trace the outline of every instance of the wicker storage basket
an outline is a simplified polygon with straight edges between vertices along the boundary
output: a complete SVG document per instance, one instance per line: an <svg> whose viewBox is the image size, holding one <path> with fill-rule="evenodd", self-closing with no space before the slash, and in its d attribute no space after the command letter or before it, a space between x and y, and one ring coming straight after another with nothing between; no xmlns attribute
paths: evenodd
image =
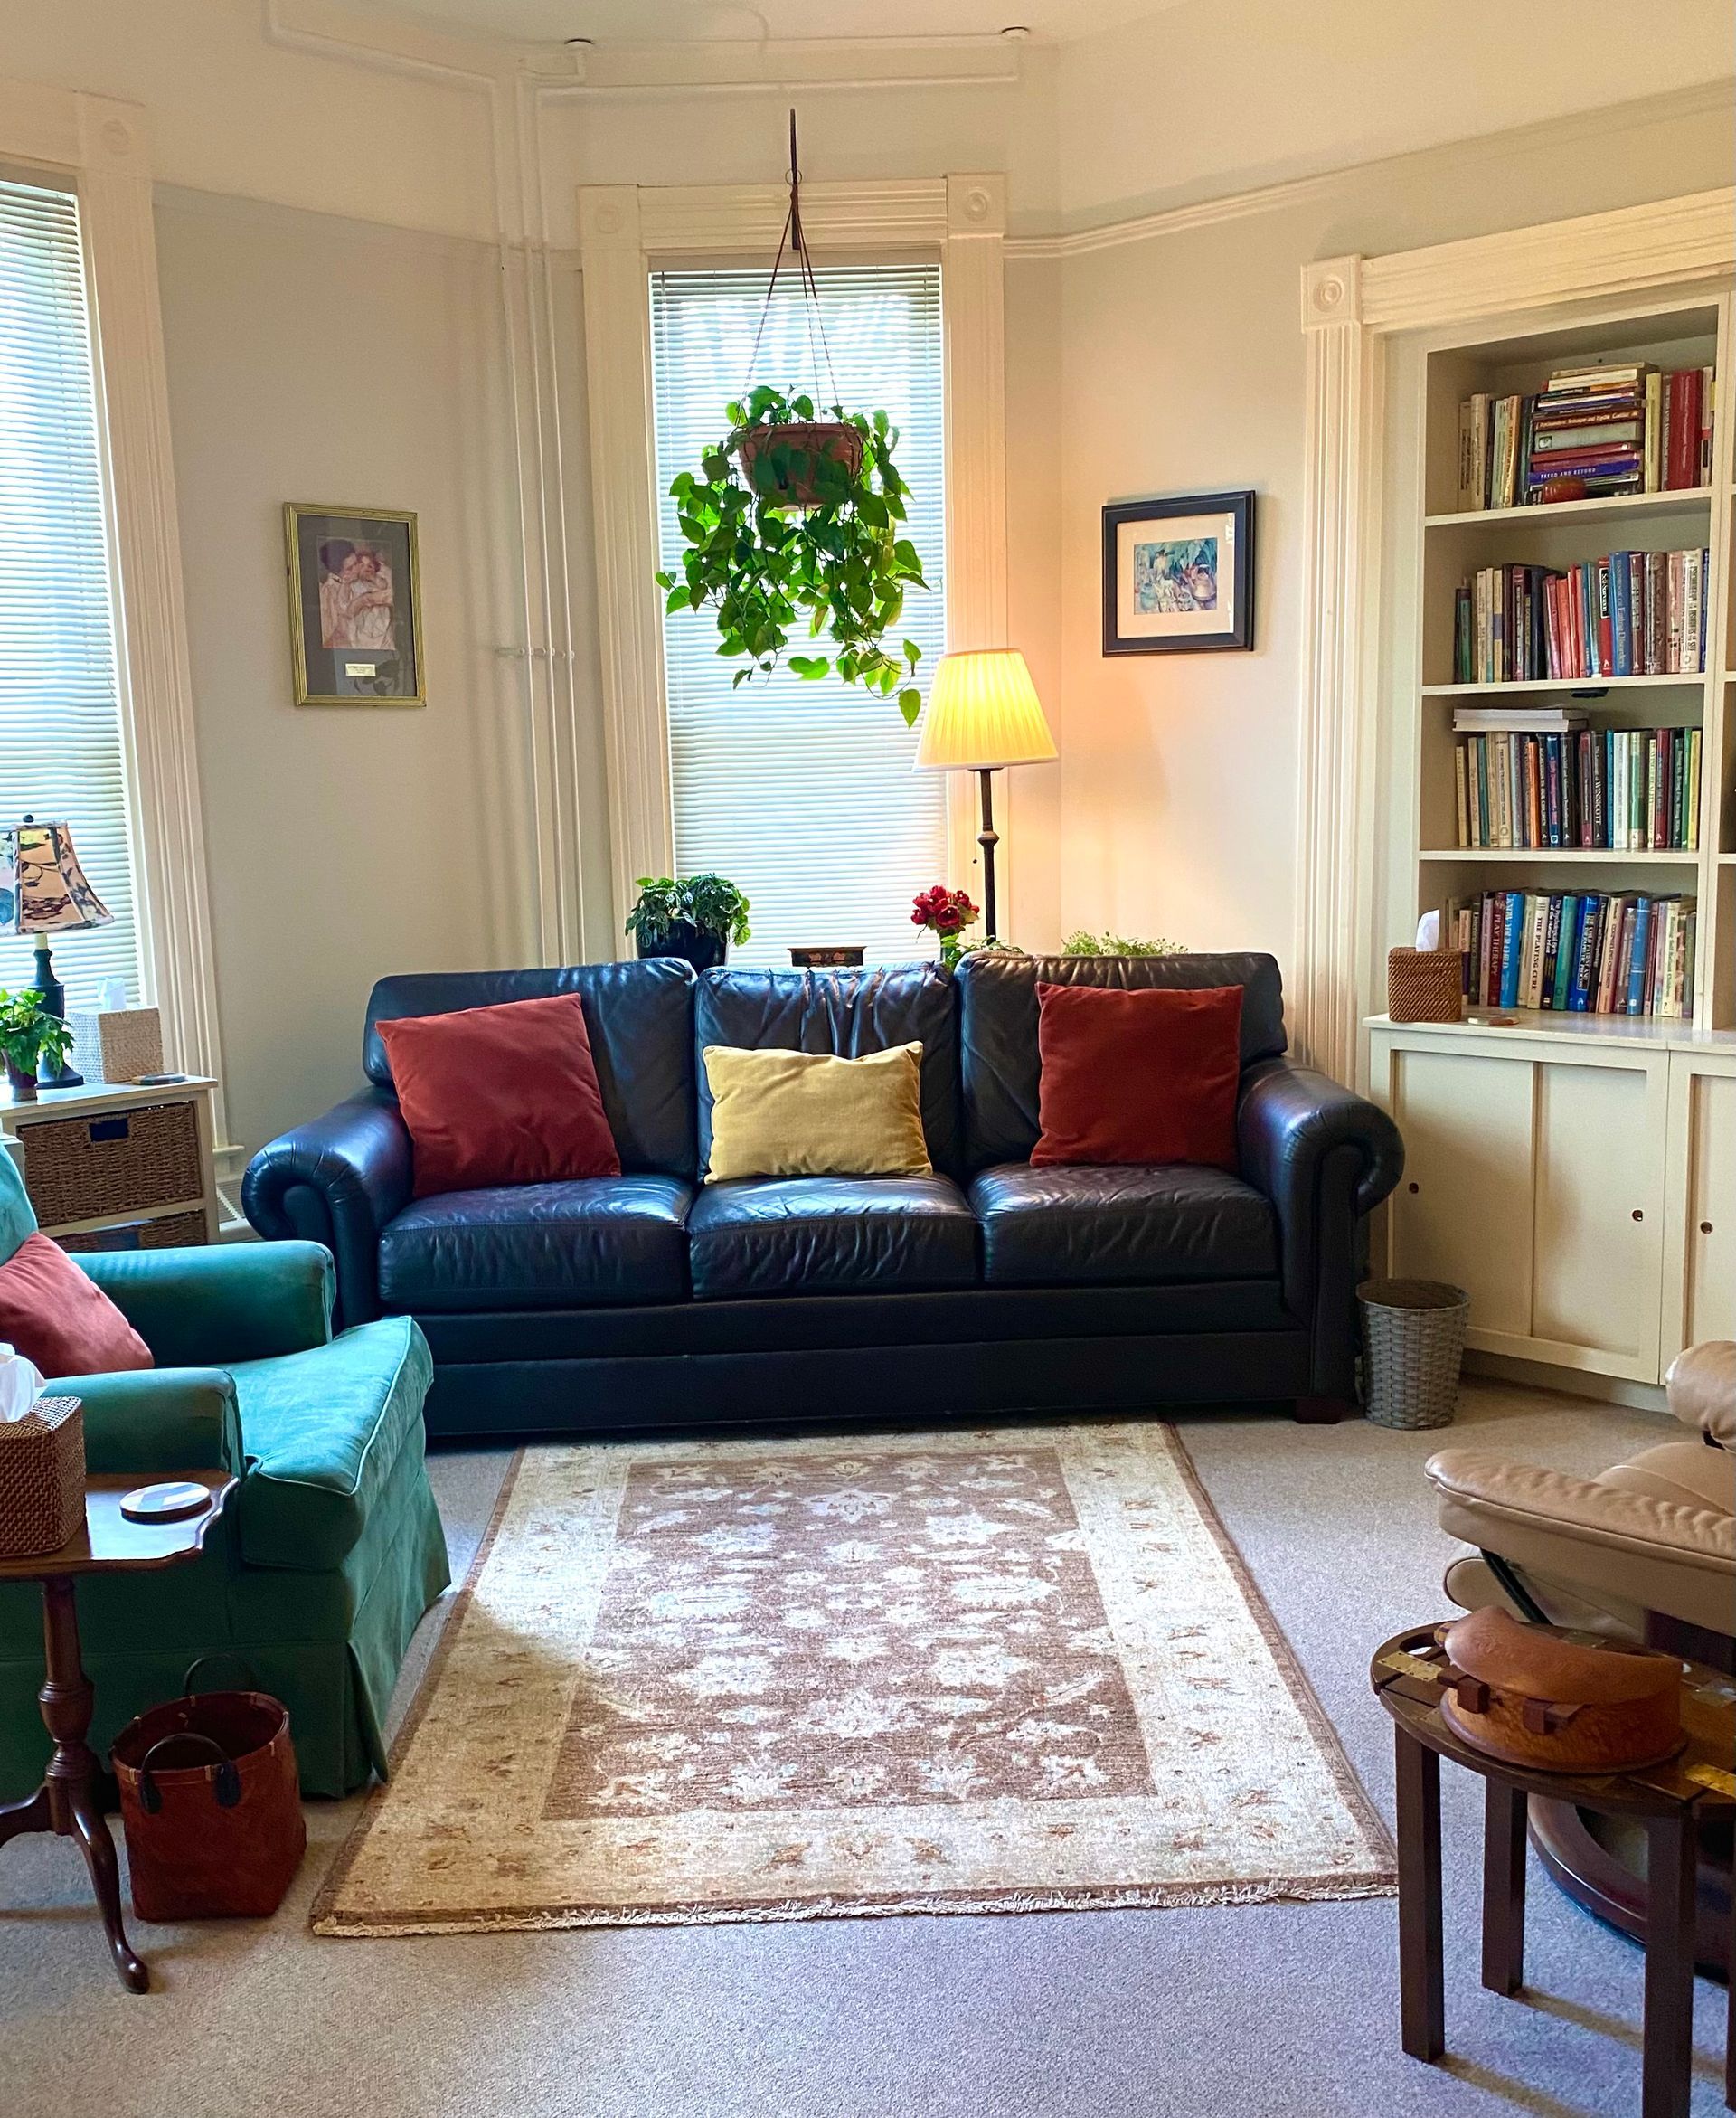
<svg viewBox="0 0 1736 2118"><path fill-rule="evenodd" d="M1363 1321L1365 1411L1369 1421L1392 1429L1420 1430L1448 1425L1454 1415L1468 1312L1468 1297L1463 1290L1448 1284L1412 1280L1369 1281L1357 1291Z"/></svg>
<svg viewBox="0 0 1736 2118"><path fill-rule="evenodd" d="M135 1083L143 1075L161 1073L165 1069L160 1012L156 1007L138 1007L72 1014L68 1019L74 1036L74 1062L88 1082L113 1084Z"/></svg>
<svg viewBox="0 0 1736 2118"><path fill-rule="evenodd" d="M84 1522L85 1461L81 1404L75 1396L41 1397L21 1420L0 1421L0 1559L25 1558L56 1551L77 1536Z"/></svg>
<svg viewBox="0 0 1736 2118"><path fill-rule="evenodd" d="M37 1121L22 1128L26 1183L38 1220L43 1226L143 1210L201 1198L204 1191L194 1105L184 1100L90 1115Z"/></svg>
<svg viewBox="0 0 1736 2118"><path fill-rule="evenodd" d="M1457 1022L1461 1020L1465 967L1463 953L1456 950L1420 951L1411 948L1394 948L1388 951L1388 1015L1393 1022Z"/></svg>
<svg viewBox="0 0 1736 2118"><path fill-rule="evenodd" d="M147 1220L128 1222L103 1229L66 1234L53 1238L59 1246L71 1254L203 1245L210 1240L206 1217L203 1208Z"/></svg>

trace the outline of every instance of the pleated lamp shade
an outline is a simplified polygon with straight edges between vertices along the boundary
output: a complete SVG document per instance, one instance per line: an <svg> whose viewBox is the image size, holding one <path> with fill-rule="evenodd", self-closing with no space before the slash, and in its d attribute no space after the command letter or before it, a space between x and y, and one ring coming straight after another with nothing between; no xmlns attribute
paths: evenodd
<svg viewBox="0 0 1736 2118"><path fill-rule="evenodd" d="M916 770L976 770L1052 760L1059 754L1023 655L1014 648L958 651L944 655L938 665L920 729Z"/></svg>

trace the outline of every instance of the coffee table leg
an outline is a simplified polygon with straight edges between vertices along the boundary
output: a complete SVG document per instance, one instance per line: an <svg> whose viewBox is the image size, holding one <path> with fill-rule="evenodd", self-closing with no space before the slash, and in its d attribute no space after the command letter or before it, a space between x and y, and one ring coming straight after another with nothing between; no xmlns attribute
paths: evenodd
<svg viewBox="0 0 1736 2118"><path fill-rule="evenodd" d="M82 1669L73 1581L67 1576L43 1581L46 1678L39 1696L43 1720L55 1744L40 1800L46 1799L49 1826L59 1834L80 1839L117 1971L129 1990L142 1993L148 1986L148 1969L131 1949L125 1932L120 1902L118 1870L113 1844L96 1794L100 1763L86 1740L94 1704L94 1690Z"/></svg>
<svg viewBox="0 0 1736 2118"><path fill-rule="evenodd" d="M1444 2049L1444 1982L1439 1756L1395 1724L1395 1750L1399 1871L1399 1920L1401 2044L1406 2054L1429 2062L1438 2058Z"/></svg>
<svg viewBox="0 0 1736 2118"><path fill-rule="evenodd" d="M1648 1837L1642 2118L1689 2118L1693 2002L1697 1903L1697 1839L1693 1816L1684 1811L1675 1817L1649 1820Z"/></svg>
<svg viewBox="0 0 1736 2118"><path fill-rule="evenodd" d="M1491 1776L1486 1779L1481 1981L1486 1989L1506 1996L1517 1992L1523 1982L1524 1932L1527 1794Z"/></svg>

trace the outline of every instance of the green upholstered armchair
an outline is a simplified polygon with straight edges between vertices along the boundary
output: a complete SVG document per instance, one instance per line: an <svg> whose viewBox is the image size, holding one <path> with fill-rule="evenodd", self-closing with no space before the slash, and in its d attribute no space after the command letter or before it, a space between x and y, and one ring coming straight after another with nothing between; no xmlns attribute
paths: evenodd
<svg viewBox="0 0 1736 2118"><path fill-rule="evenodd" d="M289 1709L304 1793L339 1796L386 1769L381 1721L411 1632L450 1578L443 1534L427 1478L421 1412L432 1369L428 1347L412 1319L394 1317L332 1336L334 1271L329 1253L315 1243L287 1243L84 1254L77 1260L128 1317L159 1365L146 1372L50 1378L51 1388L83 1400L88 1468L156 1477L194 1467L232 1469L242 1482L197 1562L159 1574L86 1579L77 1589L85 1663L97 1692L91 1741L101 1752L138 1711L178 1694L186 1667L199 1655L238 1656ZM31 1584L0 1584L0 1801L23 1795L40 1780L46 1745L35 1695L42 1678L40 1594ZM0 1150L0 1264L35 1226L11 1158ZM232 1665L212 1669L211 1682L238 1681Z"/></svg>

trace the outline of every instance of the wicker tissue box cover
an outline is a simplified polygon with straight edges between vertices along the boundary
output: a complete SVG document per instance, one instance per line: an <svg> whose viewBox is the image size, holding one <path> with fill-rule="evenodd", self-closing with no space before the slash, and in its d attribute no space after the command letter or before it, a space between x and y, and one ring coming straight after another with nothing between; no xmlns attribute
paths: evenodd
<svg viewBox="0 0 1736 2118"><path fill-rule="evenodd" d="M78 1067L90 1083L126 1083L165 1070L160 1011L148 1006L130 1008L73 1014L69 1017L74 1038L74 1057Z"/></svg>
<svg viewBox="0 0 1736 2118"><path fill-rule="evenodd" d="M1413 948L1401 947L1388 950L1388 1015L1392 1022L1458 1022L1462 1017L1464 957L1458 950L1420 951Z"/></svg>
<svg viewBox="0 0 1736 2118"><path fill-rule="evenodd" d="M20 1419L0 1420L0 1560L29 1557L57 1550L74 1537L83 1525L86 1470L81 1402L74 1396L43 1396Z"/></svg>

